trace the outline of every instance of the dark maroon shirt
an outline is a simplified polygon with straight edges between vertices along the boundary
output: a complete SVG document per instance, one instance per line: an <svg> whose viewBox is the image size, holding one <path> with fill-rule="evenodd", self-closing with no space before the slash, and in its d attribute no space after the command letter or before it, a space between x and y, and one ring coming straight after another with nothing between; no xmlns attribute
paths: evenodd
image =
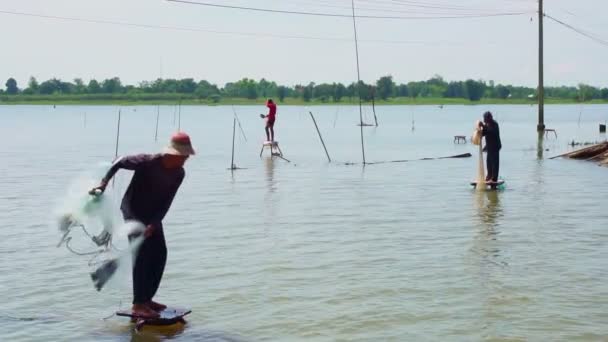
<svg viewBox="0 0 608 342"><path fill-rule="evenodd" d="M140 221L144 224L160 224L168 211L185 175L185 171L182 167L173 169L169 169L163 166L162 161L162 155L139 154L129 156L119 157L113 164L103 179L106 182L110 180L119 169L133 170L134 174L122 200L121 209L123 215L126 220L132 219Z"/></svg>

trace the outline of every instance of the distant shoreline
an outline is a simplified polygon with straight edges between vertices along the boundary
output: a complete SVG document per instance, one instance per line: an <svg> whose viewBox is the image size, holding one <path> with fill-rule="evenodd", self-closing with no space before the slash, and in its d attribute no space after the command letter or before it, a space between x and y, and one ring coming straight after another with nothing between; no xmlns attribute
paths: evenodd
<svg viewBox="0 0 608 342"><path fill-rule="evenodd" d="M222 98L218 103L210 100L189 99L177 100L155 100L97 99L79 99L72 96L41 98L39 96L35 99L21 98L2 99L0 96L0 105L79 105L83 106L112 105L130 106L147 105L178 105L181 101L181 105L214 106L239 105L264 106L266 99L260 98L254 100L238 98ZM406 105L527 105L537 105L536 100L518 99L497 99L489 98L476 101L460 98L405 98L392 98L388 100L379 100L375 102L375 106ZM337 102L329 101L312 100L307 102L300 98L286 98L283 102L276 100L278 105L297 106L351 106L358 105L358 101L348 99ZM581 105L594 104L608 104L607 100L596 100L581 102L565 99L546 99L544 104L577 104ZM365 101L362 105L371 106L372 101Z"/></svg>

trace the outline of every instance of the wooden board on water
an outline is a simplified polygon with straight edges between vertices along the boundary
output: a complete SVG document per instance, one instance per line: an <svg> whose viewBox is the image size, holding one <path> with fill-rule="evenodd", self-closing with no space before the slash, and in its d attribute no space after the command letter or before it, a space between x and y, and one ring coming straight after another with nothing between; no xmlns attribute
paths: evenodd
<svg viewBox="0 0 608 342"><path fill-rule="evenodd" d="M504 184L504 180L498 180L497 182L488 181L482 182L487 186L499 186ZM473 181L469 184L475 187L479 184L478 183L477 181Z"/></svg>
<svg viewBox="0 0 608 342"><path fill-rule="evenodd" d="M168 307L159 313L160 317L156 318L151 318L139 316L135 314L129 309L121 310L115 313L118 316L129 317L133 321L137 321L138 325L169 325L174 324L180 322L184 323L184 317L192 312L190 309L178 308L174 308Z"/></svg>

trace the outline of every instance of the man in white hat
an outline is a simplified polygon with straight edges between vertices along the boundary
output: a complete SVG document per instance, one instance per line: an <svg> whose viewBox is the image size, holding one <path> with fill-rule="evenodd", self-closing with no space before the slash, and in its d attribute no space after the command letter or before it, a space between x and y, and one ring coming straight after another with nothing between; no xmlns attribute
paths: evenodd
<svg viewBox="0 0 608 342"><path fill-rule="evenodd" d="M167 252L162 221L168 211L185 175L184 165L189 156L196 154L188 135L182 132L178 132L172 136L170 143L161 154L142 154L120 157L116 160L103 178L99 186L93 189L104 191L109 181L119 169L133 170L134 174L123 198L121 205L121 210L125 220L135 220L145 224L144 239L135 257L133 272L133 303L132 310L135 315L153 318L159 316L158 312L167 307L152 300L160 284L166 262ZM130 240L138 236L129 236Z"/></svg>

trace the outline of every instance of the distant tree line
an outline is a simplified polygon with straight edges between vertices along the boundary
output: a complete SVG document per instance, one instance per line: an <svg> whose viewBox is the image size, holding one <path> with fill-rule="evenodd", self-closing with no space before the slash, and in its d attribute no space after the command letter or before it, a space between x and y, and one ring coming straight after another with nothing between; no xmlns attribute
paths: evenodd
<svg viewBox="0 0 608 342"><path fill-rule="evenodd" d="M109 99L120 98L125 99L158 100L179 98L209 100L217 103L223 98L242 98L246 99L275 98L282 102L286 98L300 98L304 101L338 102L347 98L352 101L360 95L363 101L375 99L387 100L398 97L421 98L459 98L478 101L484 98L493 99L536 99L536 88L497 84L492 81L487 82L479 80L453 81L447 82L439 75L425 81L411 82L398 84L394 82L392 76L383 76L373 84L362 82L345 85L341 83L325 83L317 84L313 82L306 85L285 86L263 79L258 81L246 78L233 82L228 82L222 88L205 80L196 81L191 78L179 79L158 79L151 82L145 81L136 86L132 85L124 85L118 77L98 81L93 79L86 83L80 77L69 82L54 78L40 83L32 76L26 87L20 88L14 78L10 78L5 82L6 90L0 90L0 96L7 95L14 97L24 95L28 97L56 95L61 95L76 99ZM579 101L587 101L599 99L608 100L608 88L598 88L583 84L577 86L545 87L545 98L565 99Z"/></svg>

